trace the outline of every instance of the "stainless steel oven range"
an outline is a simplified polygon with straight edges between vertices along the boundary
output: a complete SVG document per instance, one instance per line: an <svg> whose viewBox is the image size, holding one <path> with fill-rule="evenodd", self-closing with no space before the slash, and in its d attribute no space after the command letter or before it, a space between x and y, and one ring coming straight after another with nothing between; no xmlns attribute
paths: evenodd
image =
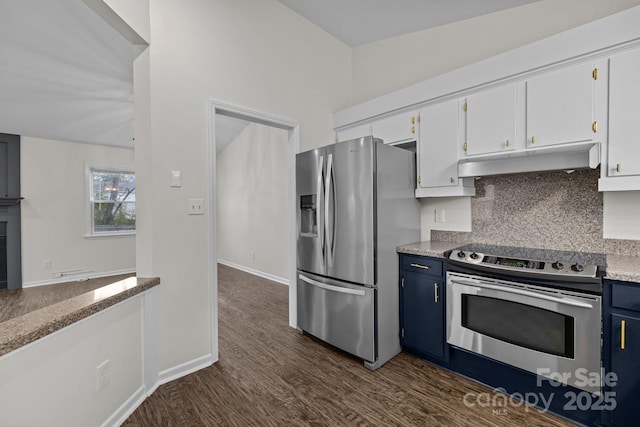
<svg viewBox="0 0 640 427"><path fill-rule="evenodd" d="M448 256L447 289L447 342L452 345L595 394L601 392L601 341L602 325L601 318L602 278L605 263L602 255L482 245L469 245L452 251Z"/></svg>

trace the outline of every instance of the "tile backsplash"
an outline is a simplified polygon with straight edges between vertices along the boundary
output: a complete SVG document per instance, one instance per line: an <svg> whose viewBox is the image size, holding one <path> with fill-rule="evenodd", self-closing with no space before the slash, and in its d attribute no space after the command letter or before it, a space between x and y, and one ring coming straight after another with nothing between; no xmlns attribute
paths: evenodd
<svg viewBox="0 0 640 427"><path fill-rule="evenodd" d="M483 177L475 181L477 195L472 198L472 232L431 231L431 240L478 243L573 251L640 255L640 241L609 239L603 239L603 195L598 190L599 168L595 170L579 170L569 173L563 171L553 172L517 174Z"/></svg>

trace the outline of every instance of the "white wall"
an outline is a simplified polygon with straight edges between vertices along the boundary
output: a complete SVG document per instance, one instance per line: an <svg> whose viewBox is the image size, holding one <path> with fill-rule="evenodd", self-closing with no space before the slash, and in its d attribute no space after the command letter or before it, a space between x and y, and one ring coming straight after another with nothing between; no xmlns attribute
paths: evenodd
<svg viewBox="0 0 640 427"><path fill-rule="evenodd" d="M87 186L85 174L85 165L99 167L112 167L134 170L134 151L131 149L22 137L21 142L21 194L24 198L21 207L22 231L22 256L23 286L52 282L58 272L74 270L89 271L92 276L127 271L135 271L135 235L125 236L90 238L84 237L87 231L86 210ZM44 260L51 260L51 269L44 269Z"/></svg>
<svg viewBox="0 0 640 427"><path fill-rule="evenodd" d="M243 130L233 141L217 154L216 179L217 196L216 227L217 256L220 261L233 264L277 278L281 281L288 281L289 253L288 237L290 216L287 197L288 193L287 175L288 171L287 155L288 133L284 130L252 123Z"/></svg>
<svg viewBox="0 0 640 427"><path fill-rule="evenodd" d="M639 4L640 0L543 0L526 5L490 14L357 47L353 49L353 99L356 104L444 73L552 35Z"/></svg>
<svg viewBox="0 0 640 427"><path fill-rule="evenodd" d="M437 197L435 198L426 198L420 199L421 203L421 240L426 241L431 239L431 230L467 232L472 231L471 197ZM444 222L440 223L435 223L435 211L440 209L444 211Z"/></svg>
<svg viewBox="0 0 640 427"><path fill-rule="evenodd" d="M145 155L136 157L137 178L140 190L145 186L145 196L138 194L146 216L139 221L150 222L151 228L138 233L138 246L149 254L141 266L145 272L161 277L162 284L159 290L159 366L162 378L204 356L217 357L217 343L212 341L212 328L216 329L217 303L210 286L214 273L215 248L208 248L208 236L215 216L207 210L203 216L187 215L187 199L203 198L207 207L210 190L208 171L209 158L214 154L207 151L207 102L209 98L290 119L300 124L303 149L311 148L334 141L332 112L350 105L351 83L351 50L275 0L194 0L186 1L158 0L151 3L151 46L149 52L150 82L150 137L136 133L136 150ZM182 188L170 188L169 177L170 170L182 171ZM135 84L141 81L136 70ZM136 114L141 106L136 98Z"/></svg>
<svg viewBox="0 0 640 427"><path fill-rule="evenodd" d="M630 191L626 192L603 192L603 230L604 238L638 240L640 240L640 191Z"/></svg>
<svg viewBox="0 0 640 427"><path fill-rule="evenodd" d="M70 326L0 358L0 425L16 427L25 426L99 426L119 410L124 402L143 395L142 306L143 295L139 295ZM101 391L96 391L96 367L108 359L110 363L110 381Z"/></svg>

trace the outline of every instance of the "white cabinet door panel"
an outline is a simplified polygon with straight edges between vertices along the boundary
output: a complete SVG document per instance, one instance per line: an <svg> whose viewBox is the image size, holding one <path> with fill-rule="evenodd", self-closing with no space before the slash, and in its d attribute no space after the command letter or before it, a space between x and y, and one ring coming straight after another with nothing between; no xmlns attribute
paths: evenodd
<svg viewBox="0 0 640 427"><path fill-rule="evenodd" d="M375 138L381 138L385 144L391 144L399 142L405 142L415 140L418 126L416 113L410 112L382 119L372 123L373 134Z"/></svg>
<svg viewBox="0 0 640 427"><path fill-rule="evenodd" d="M516 105L517 99L516 85L512 83L496 87L467 97L467 105L466 118L467 128L466 141L467 145L466 155L468 156L512 150L515 148L516 128Z"/></svg>
<svg viewBox="0 0 640 427"><path fill-rule="evenodd" d="M337 132L337 142L341 142L362 137L372 135L372 131L371 124L362 125L353 127L342 130Z"/></svg>
<svg viewBox="0 0 640 427"><path fill-rule="evenodd" d="M593 140L593 134L592 126L593 120L593 64L585 63L551 72L528 80L526 86L527 147L533 148L543 146Z"/></svg>
<svg viewBox="0 0 640 427"><path fill-rule="evenodd" d="M431 105L420 111L420 138L418 146L419 166L419 187L427 188L458 185L457 164L458 124L458 99Z"/></svg>
<svg viewBox="0 0 640 427"><path fill-rule="evenodd" d="M640 49L613 56L610 60L609 76L610 80L609 93L609 137L608 176L617 176L640 175Z"/></svg>

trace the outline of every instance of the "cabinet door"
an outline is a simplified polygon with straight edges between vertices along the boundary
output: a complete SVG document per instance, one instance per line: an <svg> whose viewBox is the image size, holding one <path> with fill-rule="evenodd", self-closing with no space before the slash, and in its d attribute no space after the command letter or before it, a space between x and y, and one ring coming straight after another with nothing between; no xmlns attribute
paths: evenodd
<svg viewBox="0 0 640 427"><path fill-rule="evenodd" d="M607 176L617 176L640 175L640 134L636 128L640 120L640 49L614 56L610 60L609 79L609 151Z"/></svg>
<svg viewBox="0 0 640 427"><path fill-rule="evenodd" d="M418 127L417 113L410 112L412 113L404 113L399 115L386 118L377 121L372 124L373 133L374 137L382 139L385 144L391 144L411 141L415 140Z"/></svg>
<svg viewBox="0 0 640 427"><path fill-rule="evenodd" d="M418 153L418 185L423 188L427 188L458 185L457 147L458 141L458 100L449 101L429 106L420 111L420 136L417 149Z"/></svg>
<svg viewBox="0 0 640 427"><path fill-rule="evenodd" d="M617 385L611 389L616 393L615 397L617 405L611 416L612 426L638 426L637 413L638 398L640 391L640 371L637 367L640 356L640 319L622 315L612 314L612 346L611 371L617 374L618 378Z"/></svg>
<svg viewBox="0 0 640 427"><path fill-rule="evenodd" d="M442 277L408 272L404 272L402 281L401 294L402 330L402 344L420 352L440 359L444 358L445 335L444 330L444 302L443 297L444 293Z"/></svg>
<svg viewBox="0 0 640 427"><path fill-rule="evenodd" d="M467 97L466 106L466 152L467 156L511 150L515 149L516 125L516 84L505 84Z"/></svg>
<svg viewBox="0 0 640 427"><path fill-rule="evenodd" d="M552 72L530 79L526 83L526 109L527 147L532 148L558 144L593 140L593 94L594 90L593 65L586 63Z"/></svg>
<svg viewBox="0 0 640 427"><path fill-rule="evenodd" d="M372 128L371 124L367 124L363 125L357 126L338 131L336 135L337 142L341 142L366 136L372 135Z"/></svg>

